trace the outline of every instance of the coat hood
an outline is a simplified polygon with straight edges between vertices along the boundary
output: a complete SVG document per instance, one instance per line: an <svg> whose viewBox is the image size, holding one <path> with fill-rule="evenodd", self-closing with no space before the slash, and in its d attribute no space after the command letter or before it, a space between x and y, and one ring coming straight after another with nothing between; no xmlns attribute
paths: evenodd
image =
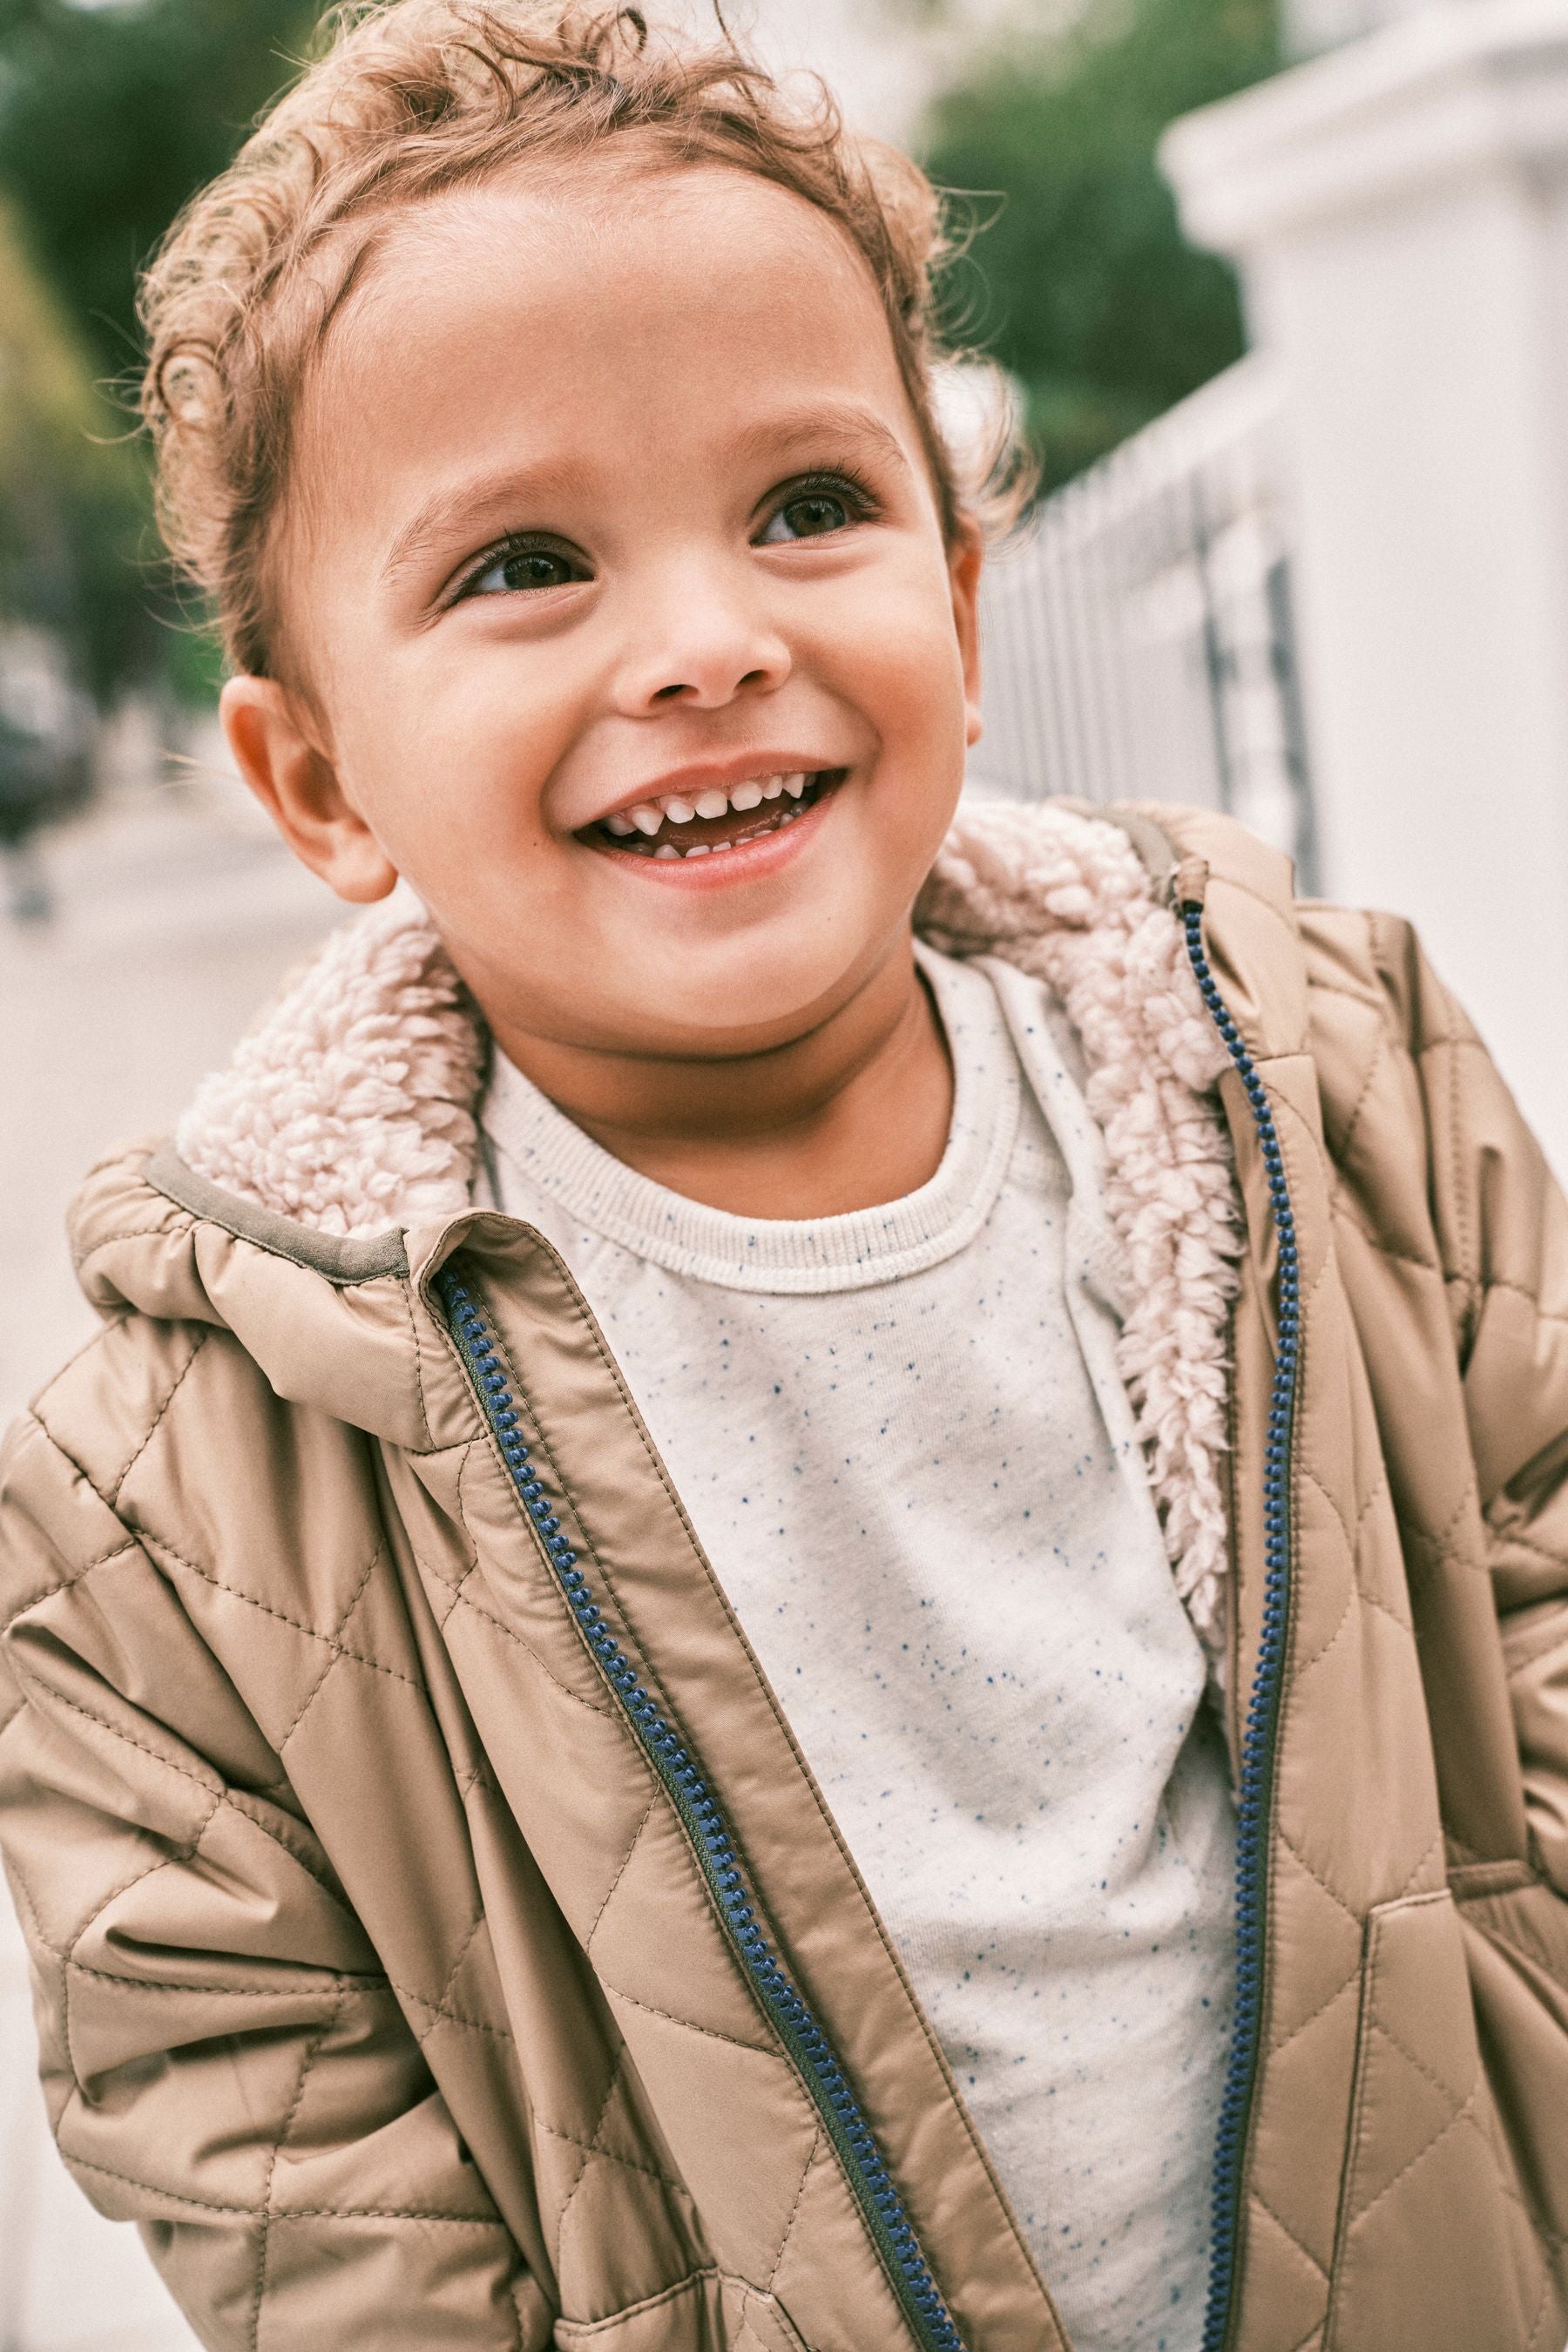
<svg viewBox="0 0 1568 2352"><path fill-rule="evenodd" d="M515 1251L523 1229L471 1205L488 1037L418 899L403 890L337 932L195 1097L169 1145L121 1152L93 1173L72 1213L72 1244L84 1287L98 1308L228 1327L283 1397L310 1403L398 1444L430 1444L431 1394L454 1378L450 1358L414 1300L458 1238ZM1060 998L1082 1044L1088 1105L1105 1139L1107 1210L1126 1254L1127 1309L1119 1350L1180 1591L1212 1656L1224 1646L1226 1332L1241 1227L1228 1137L1214 1090L1227 1055L1204 1011L1166 887L1184 835L1241 840L1251 856L1271 857L1227 823L1187 813L1180 831L1134 811L1106 816L1058 803L964 808L916 908L921 933L950 954L995 954L1046 982Z"/></svg>

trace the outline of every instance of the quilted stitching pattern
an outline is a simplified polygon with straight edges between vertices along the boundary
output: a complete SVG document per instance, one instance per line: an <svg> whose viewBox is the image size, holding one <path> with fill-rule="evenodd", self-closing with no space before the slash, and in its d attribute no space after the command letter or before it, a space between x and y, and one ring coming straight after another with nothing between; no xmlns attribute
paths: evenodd
<svg viewBox="0 0 1568 2352"><path fill-rule="evenodd" d="M36 1615L130 1562L150 1560L206 1611L207 1621L233 1623L219 1643L258 1666L255 1693L274 1753L300 1756L342 1675L372 1681L405 1716L411 1741L429 1749L429 1700L383 1539L359 1559L334 1555L335 1585L290 1605L255 1590L226 1562L202 1557L191 1535L165 1532L144 1507L142 1520L85 1567L26 1593L17 1615ZM299 2043L251 2193L200 2199L99 2159L91 2138L79 2138L70 2114L83 2112L74 2095L60 2118L64 2152L105 2191L114 2183L177 2209L224 2210L247 2223L252 2266L244 2345L259 2347L275 2259L279 2174L308 2101L313 2072L353 1990L373 1995L379 1973L355 1980L295 1970L291 1986L226 1983L219 1969L210 1990L217 2003L259 2000L317 2016ZM625 2283L616 2300L634 2300L682 2265L691 2200L655 2160L637 2100L624 2095L625 2049L616 2049L594 2126L584 2136L574 2113L540 2112L534 2128L571 2154L575 2178L561 2196L552 2234L560 2243L569 2210L595 2169L615 2182L612 2204L620 2238L641 2241L652 2274ZM437 1900L417 1907L432 1936L426 1953L390 1952L386 1977L408 2017L413 2041L428 2052L437 2032L484 2047L481 2067L516 2063L486 1919L470 1874L461 1903ZM95 1930L94 1952L110 1949L125 1899L176 1857L161 1836L58 1937L34 1916L34 1944L59 1965L62 2057L68 2074L82 2071L71 2044L69 1980L84 1971L106 1988L132 1982L118 1967L90 1969L79 1955ZM112 1741L132 1746L149 1769L189 1791L179 1802L179 1859L198 1863L214 1821L231 1810L230 1791L171 1740L138 1732L57 1693L52 1704L81 1717ZM179 1444L179 1393L201 1357L191 1348L156 1405L153 1425L115 1483L126 1517L149 1493L178 1490L179 1475L163 1452ZM392 2201L374 2209L289 2207L288 2221L376 2218L395 2225L469 2216ZM809 2147L789 2176L777 2234L758 2251L755 2276L775 2268L810 2159ZM617 1859L601 1900L599 1927L608 1930L616 1894L652 1806L648 1801ZM140 1994L179 2000L188 2031L195 1982L135 1978ZM465 1797L486 1796L482 1764L471 1763ZM449 1861L462 1879L465 1842L456 1843ZM671 2021L698 2035L709 2030L697 2017ZM763 2063L794 2084L783 2061L770 2053ZM648 2209L641 2227L627 2214L628 2202ZM126 1475L140 1465L141 1486Z"/></svg>
<svg viewBox="0 0 1568 2352"><path fill-rule="evenodd" d="M1289 1159L1299 1213L1318 1243L1307 1260L1308 1333L1297 1460L1299 1577L1279 1781L1274 1879L1274 1994L1253 2153L1245 2341L1267 2352L1321 2343L1339 2352L1380 2352L1439 2340L1463 2303L1422 2326L1377 2305L1374 2279L1398 2272L1388 2248L1429 2244L1442 2212L1511 2212L1511 2242L1496 2250L1489 2306L1496 2342L1526 2347L1549 2325L1562 2334L1563 2284L1552 2284L1541 2221L1529 2213L1483 2070L1451 1920L1433 1928L1450 1966L1447 2009L1434 2025L1432 1985L1406 1987L1404 2003L1363 1974L1374 1908L1442 1886L1445 1844L1437 1784L1411 1745L1411 1694L1421 1692L1417 1625L1429 1643L1458 1622L1473 1653L1492 1616L1491 1575L1475 1455L1453 1367L1488 1294L1455 1060L1475 1045L1451 1007L1425 1001L1405 1045L1406 1005L1389 995L1411 982L1401 942L1359 917L1321 916L1312 1013L1331 1186L1315 1199L1323 1167L1304 1118ZM1297 2118L1354 2077L1359 2103L1342 2212L1337 2183L1296 2160ZM1411 1132L1425 1104L1441 1171L1436 1199L1426 1190L1426 1154ZM1328 2272L1333 2265L1357 2278L1324 2334ZM1475 1822L1478 1851L1496 1852L1496 1822ZM1331 1742L1310 1736L1313 1722L1340 1727ZM1369 2273L1357 2266L1363 2245L1379 2249ZM1505 2320L1505 2299L1518 2291L1523 2306ZM1431 2046L1410 2044L1425 2021ZM1338 1295L1347 1287L1354 1333Z"/></svg>
<svg viewBox="0 0 1568 2352"><path fill-rule="evenodd" d="M629 2036L651 2075L679 2077L684 2103L716 2055L712 2097L695 2103L714 2151L703 2204L721 2217L741 2189L748 2219L730 2222L731 2253L758 2281L776 2274L805 2209L807 2181L824 2161L818 2130L793 2074L743 1994L731 2018L736 1981L687 1853L638 1760L644 1792L618 1848L606 1850L603 1881L584 1927L619 2025L605 2021L606 2065L595 2114L537 2104L531 2118L542 2216L565 2306L588 2319L635 2303L689 2263L696 2223L690 2185L656 2155L640 2077L629 2075ZM363 1713L354 1685L373 1685L403 1727L396 1742L429 1753L432 1701L384 1538L378 1530L361 1558L334 1550L329 1582L290 1592L271 1572L262 1581L165 1520L168 1494L178 1491L186 1380L192 1426L211 1412L194 1349L186 1353L154 1404L155 1424L117 1476L116 1496L134 1541L101 1547L100 1570L153 1561L224 1653L247 1659L246 1692L272 1750L308 1781L316 1754L344 1752L323 1717ZM515 2085L518 2057L479 1891L456 1839L436 1881L447 1893L405 1907L400 1936L375 1937L386 1971L355 1980L304 1974L300 1993L315 2017L298 2043L249 2190L213 2200L244 2223L251 2251L247 2352L259 2352L278 2275L278 2222L327 2221L329 2209L279 2204L279 2184L311 2102L321 2053L331 2057L351 1990L373 2000L384 1980L405 2015L411 2038L446 2081L500 2071ZM700 1929L716 1947L710 1962L685 1972L696 2007L670 2001L668 1971L643 1984L648 1889L636 1864L650 1835L653 1875L689 1874ZM139 1742L151 1768L174 1774L204 1809L187 1827L182 1853L199 1858L209 1822L231 1805L224 1782L152 1738ZM131 2189L135 2169L105 2163L64 2117L61 2141L85 2175ZM152 1851L75 1926L78 1937L168 1860ZM756 2130L771 2111L776 2188L759 2210ZM481 1750L466 1758L463 1804L496 1805ZM464 1613L504 1649L515 1680L517 1636L477 1601ZM473 1578L479 1551L464 1535L469 1562L437 1586L448 1615ZM181 1980L139 1988L190 2002L196 1988ZM145 2180L141 2193L185 2204L176 2174L164 2189ZM395 2227L416 2210L389 2199L374 2211ZM211 1987L217 2004L257 1997L220 1979ZM760 2070L750 2093L735 2099L735 2063ZM67 1598L64 1576L29 1604ZM734 2117L734 2145L712 2125L720 2112ZM412 1915L425 1927L424 1949L407 1946ZM548 1685L583 1708L540 1659ZM291 1842L314 1844L287 1811ZM618 1727L595 1705L593 1717L619 1740ZM232 1345L220 1338L207 1360L217 1365ZM69 1997L61 1988L68 2068ZM261 1779L284 1792L275 1762Z"/></svg>
<svg viewBox="0 0 1568 2352"><path fill-rule="evenodd" d="M1525 2347L1537 2327L1550 2271L1544 2249L1531 2231L1513 2226L1513 2208L1491 2196L1499 2156L1484 2124L1489 2098L1479 2048L1468 2029L1472 1997L1452 1927L1450 1897L1442 1893L1388 1906L1371 1921L1355 2106L1347 2167L1344 2229L1329 2336L1340 2352L1372 2352L1395 2326L1398 2341L1425 2342L1441 2334L1465 2284L1479 2273L1499 2340ZM1405 2284L1405 2311L1392 2318L1386 2283L1388 2245L1403 2238L1424 2247L1422 2276ZM1461 2245L1441 2221L1461 2211L1468 2218Z"/></svg>

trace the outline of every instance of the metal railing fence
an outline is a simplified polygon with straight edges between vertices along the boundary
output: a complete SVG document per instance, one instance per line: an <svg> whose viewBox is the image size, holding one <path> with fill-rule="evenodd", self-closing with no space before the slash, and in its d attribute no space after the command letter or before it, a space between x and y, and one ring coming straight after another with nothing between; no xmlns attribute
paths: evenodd
<svg viewBox="0 0 1568 2352"><path fill-rule="evenodd" d="M1303 891L1318 887L1311 794L1290 591L1289 542L1278 383L1264 360L1250 356L1205 386L1044 502L1018 539L992 560L982 597L985 733L972 763L975 789L1033 797L1063 793L1101 802L1131 797L1183 801L1230 812L1294 858Z"/></svg>

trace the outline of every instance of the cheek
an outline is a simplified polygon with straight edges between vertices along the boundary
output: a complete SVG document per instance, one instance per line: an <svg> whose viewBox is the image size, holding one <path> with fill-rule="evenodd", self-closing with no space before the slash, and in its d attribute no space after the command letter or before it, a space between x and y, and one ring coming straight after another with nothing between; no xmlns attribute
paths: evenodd
<svg viewBox="0 0 1568 2352"><path fill-rule="evenodd" d="M353 795L384 845L418 887L423 869L444 870L461 861L514 860L537 849L545 833L541 807L544 785L560 749L548 704L525 697L509 666L451 662L423 665L405 680L383 681L383 690L356 712L353 730L340 730L339 744Z"/></svg>
<svg viewBox="0 0 1568 2352"><path fill-rule="evenodd" d="M872 860L882 875L881 886L901 895L919 887L941 846L963 790L967 755L967 730L962 670L949 631L945 639L937 632L921 638L914 634L868 650L860 667L862 708L877 730L880 750L868 781L865 806Z"/></svg>
<svg viewBox="0 0 1568 2352"><path fill-rule="evenodd" d="M888 592L861 599L843 615L826 654L843 690L870 719L887 748L926 771L944 772L955 759L962 767L965 719L963 666L945 572L931 581L922 565L918 575L890 584Z"/></svg>

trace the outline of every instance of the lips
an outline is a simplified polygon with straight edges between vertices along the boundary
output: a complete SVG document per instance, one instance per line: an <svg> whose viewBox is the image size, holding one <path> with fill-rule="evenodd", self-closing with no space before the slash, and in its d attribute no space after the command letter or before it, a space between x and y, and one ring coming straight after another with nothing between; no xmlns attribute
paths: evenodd
<svg viewBox="0 0 1568 2352"><path fill-rule="evenodd" d="M754 777L735 784L656 795L586 828L580 837L593 845L644 858L668 862L730 853L785 830L845 777L846 769Z"/></svg>

